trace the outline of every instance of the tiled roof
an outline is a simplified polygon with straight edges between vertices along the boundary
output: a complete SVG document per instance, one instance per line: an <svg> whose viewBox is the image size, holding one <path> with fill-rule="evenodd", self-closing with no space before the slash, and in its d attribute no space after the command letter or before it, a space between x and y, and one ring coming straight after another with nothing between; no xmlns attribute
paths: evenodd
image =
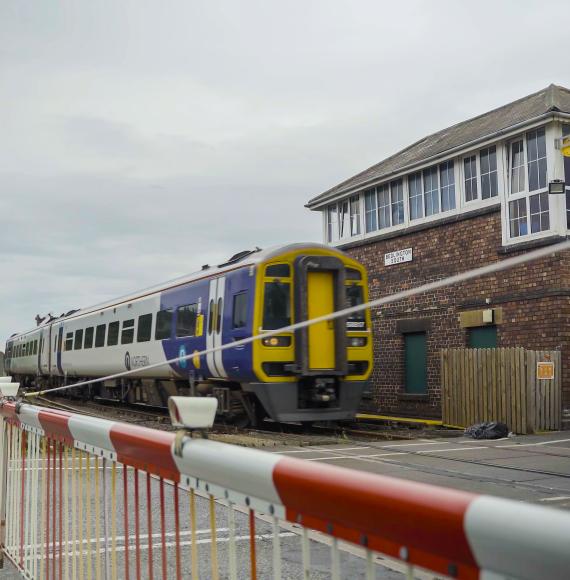
<svg viewBox="0 0 570 580"><path fill-rule="evenodd" d="M456 148L491 136L506 129L552 112L570 113L570 89L552 84L547 88L506 105L428 136L413 144L310 200L306 206L313 208L329 199L364 186L369 182L378 180Z"/></svg>

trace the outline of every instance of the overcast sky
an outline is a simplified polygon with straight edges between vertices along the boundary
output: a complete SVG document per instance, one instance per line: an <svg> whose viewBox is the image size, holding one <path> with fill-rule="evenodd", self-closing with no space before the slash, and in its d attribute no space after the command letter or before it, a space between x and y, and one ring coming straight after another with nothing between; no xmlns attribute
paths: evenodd
<svg viewBox="0 0 570 580"><path fill-rule="evenodd" d="M321 241L320 216L303 208L308 199L427 134L555 83L570 86L567 26L570 3L517 1L442 2L320 1L85 1L3 0L0 4L0 340L34 325L34 315L82 307L195 270L205 263L217 264L239 250L302 240Z"/></svg>

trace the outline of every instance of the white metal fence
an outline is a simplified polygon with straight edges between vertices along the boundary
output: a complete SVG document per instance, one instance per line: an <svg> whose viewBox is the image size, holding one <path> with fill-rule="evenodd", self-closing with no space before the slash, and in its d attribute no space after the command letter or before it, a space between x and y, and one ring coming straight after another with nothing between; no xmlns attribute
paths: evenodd
<svg viewBox="0 0 570 580"><path fill-rule="evenodd" d="M5 524L2 550L27 579L67 579L268 578L376 578L387 577L426 578L567 578L570 567L570 513L359 472L201 439L186 438L177 456L173 433L3 401L1 405L1 497Z"/></svg>

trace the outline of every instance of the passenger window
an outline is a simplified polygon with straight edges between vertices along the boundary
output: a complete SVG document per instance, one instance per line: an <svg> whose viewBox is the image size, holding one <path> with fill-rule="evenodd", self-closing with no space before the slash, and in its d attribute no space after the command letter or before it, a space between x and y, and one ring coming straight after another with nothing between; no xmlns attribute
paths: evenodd
<svg viewBox="0 0 570 580"><path fill-rule="evenodd" d="M151 340L151 336L152 322L153 314L145 314L138 317L137 342L146 342Z"/></svg>
<svg viewBox="0 0 570 580"><path fill-rule="evenodd" d="M209 308L208 329L208 334L212 334L213 329L214 315L214 301L210 299Z"/></svg>
<svg viewBox="0 0 570 580"><path fill-rule="evenodd" d="M223 301L221 297L218 300L217 310L216 315L217 315L216 328L216 332L219 333L221 332L222 317L223 311Z"/></svg>
<svg viewBox="0 0 570 580"><path fill-rule="evenodd" d="M73 332L70 332L66 334L65 347L65 351L69 351L73 349Z"/></svg>
<svg viewBox="0 0 570 580"><path fill-rule="evenodd" d="M160 340L169 339L171 336L172 319L173 313L172 309L165 309L167 310L162 310L157 313L157 317L155 335L155 340Z"/></svg>
<svg viewBox="0 0 570 580"><path fill-rule="evenodd" d="M85 329L84 348L88 349L92 348L93 344L94 332L94 327L89 327Z"/></svg>
<svg viewBox="0 0 570 580"><path fill-rule="evenodd" d="M130 319L123 322L123 326L121 336L121 344L129 344L133 343L134 339L134 319Z"/></svg>
<svg viewBox="0 0 570 580"><path fill-rule="evenodd" d="M109 324L108 334L107 339L107 346L113 346L118 344L119 331L120 321L116 321Z"/></svg>
<svg viewBox="0 0 570 580"><path fill-rule="evenodd" d="M75 331L75 339L74 346L75 350L78 350L82 348L83 338L83 329L79 329Z"/></svg>
<svg viewBox="0 0 570 580"><path fill-rule="evenodd" d="M243 292L238 294L234 295L233 300L233 305L232 326L234 329L238 328L242 328L246 326L247 322L247 292Z"/></svg>
<svg viewBox="0 0 570 580"><path fill-rule="evenodd" d="M177 310L176 337L194 336L196 328L197 304L189 304L191 305L180 306Z"/></svg>
<svg viewBox="0 0 570 580"><path fill-rule="evenodd" d="M33 343L33 354L36 355L37 355L38 349L38 342L36 338Z"/></svg>
<svg viewBox="0 0 570 580"><path fill-rule="evenodd" d="M96 328L95 339L95 347L103 347L105 344L105 340L106 326L107 325L103 324L102 325L98 325Z"/></svg>

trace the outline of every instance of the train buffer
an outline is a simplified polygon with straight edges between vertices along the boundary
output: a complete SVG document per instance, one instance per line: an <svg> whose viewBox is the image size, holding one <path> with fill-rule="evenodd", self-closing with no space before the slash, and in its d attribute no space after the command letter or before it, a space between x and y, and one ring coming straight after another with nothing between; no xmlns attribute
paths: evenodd
<svg viewBox="0 0 570 580"><path fill-rule="evenodd" d="M550 508L483 496L320 464L217 442L188 432L183 409L174 418L181 429L178 434L33 406L5 398L0 400L0 508L2 515L2 555L24 578L54 580L223 578L244 579L374 578L563 579L570 577L570 514Z"/></svg>

